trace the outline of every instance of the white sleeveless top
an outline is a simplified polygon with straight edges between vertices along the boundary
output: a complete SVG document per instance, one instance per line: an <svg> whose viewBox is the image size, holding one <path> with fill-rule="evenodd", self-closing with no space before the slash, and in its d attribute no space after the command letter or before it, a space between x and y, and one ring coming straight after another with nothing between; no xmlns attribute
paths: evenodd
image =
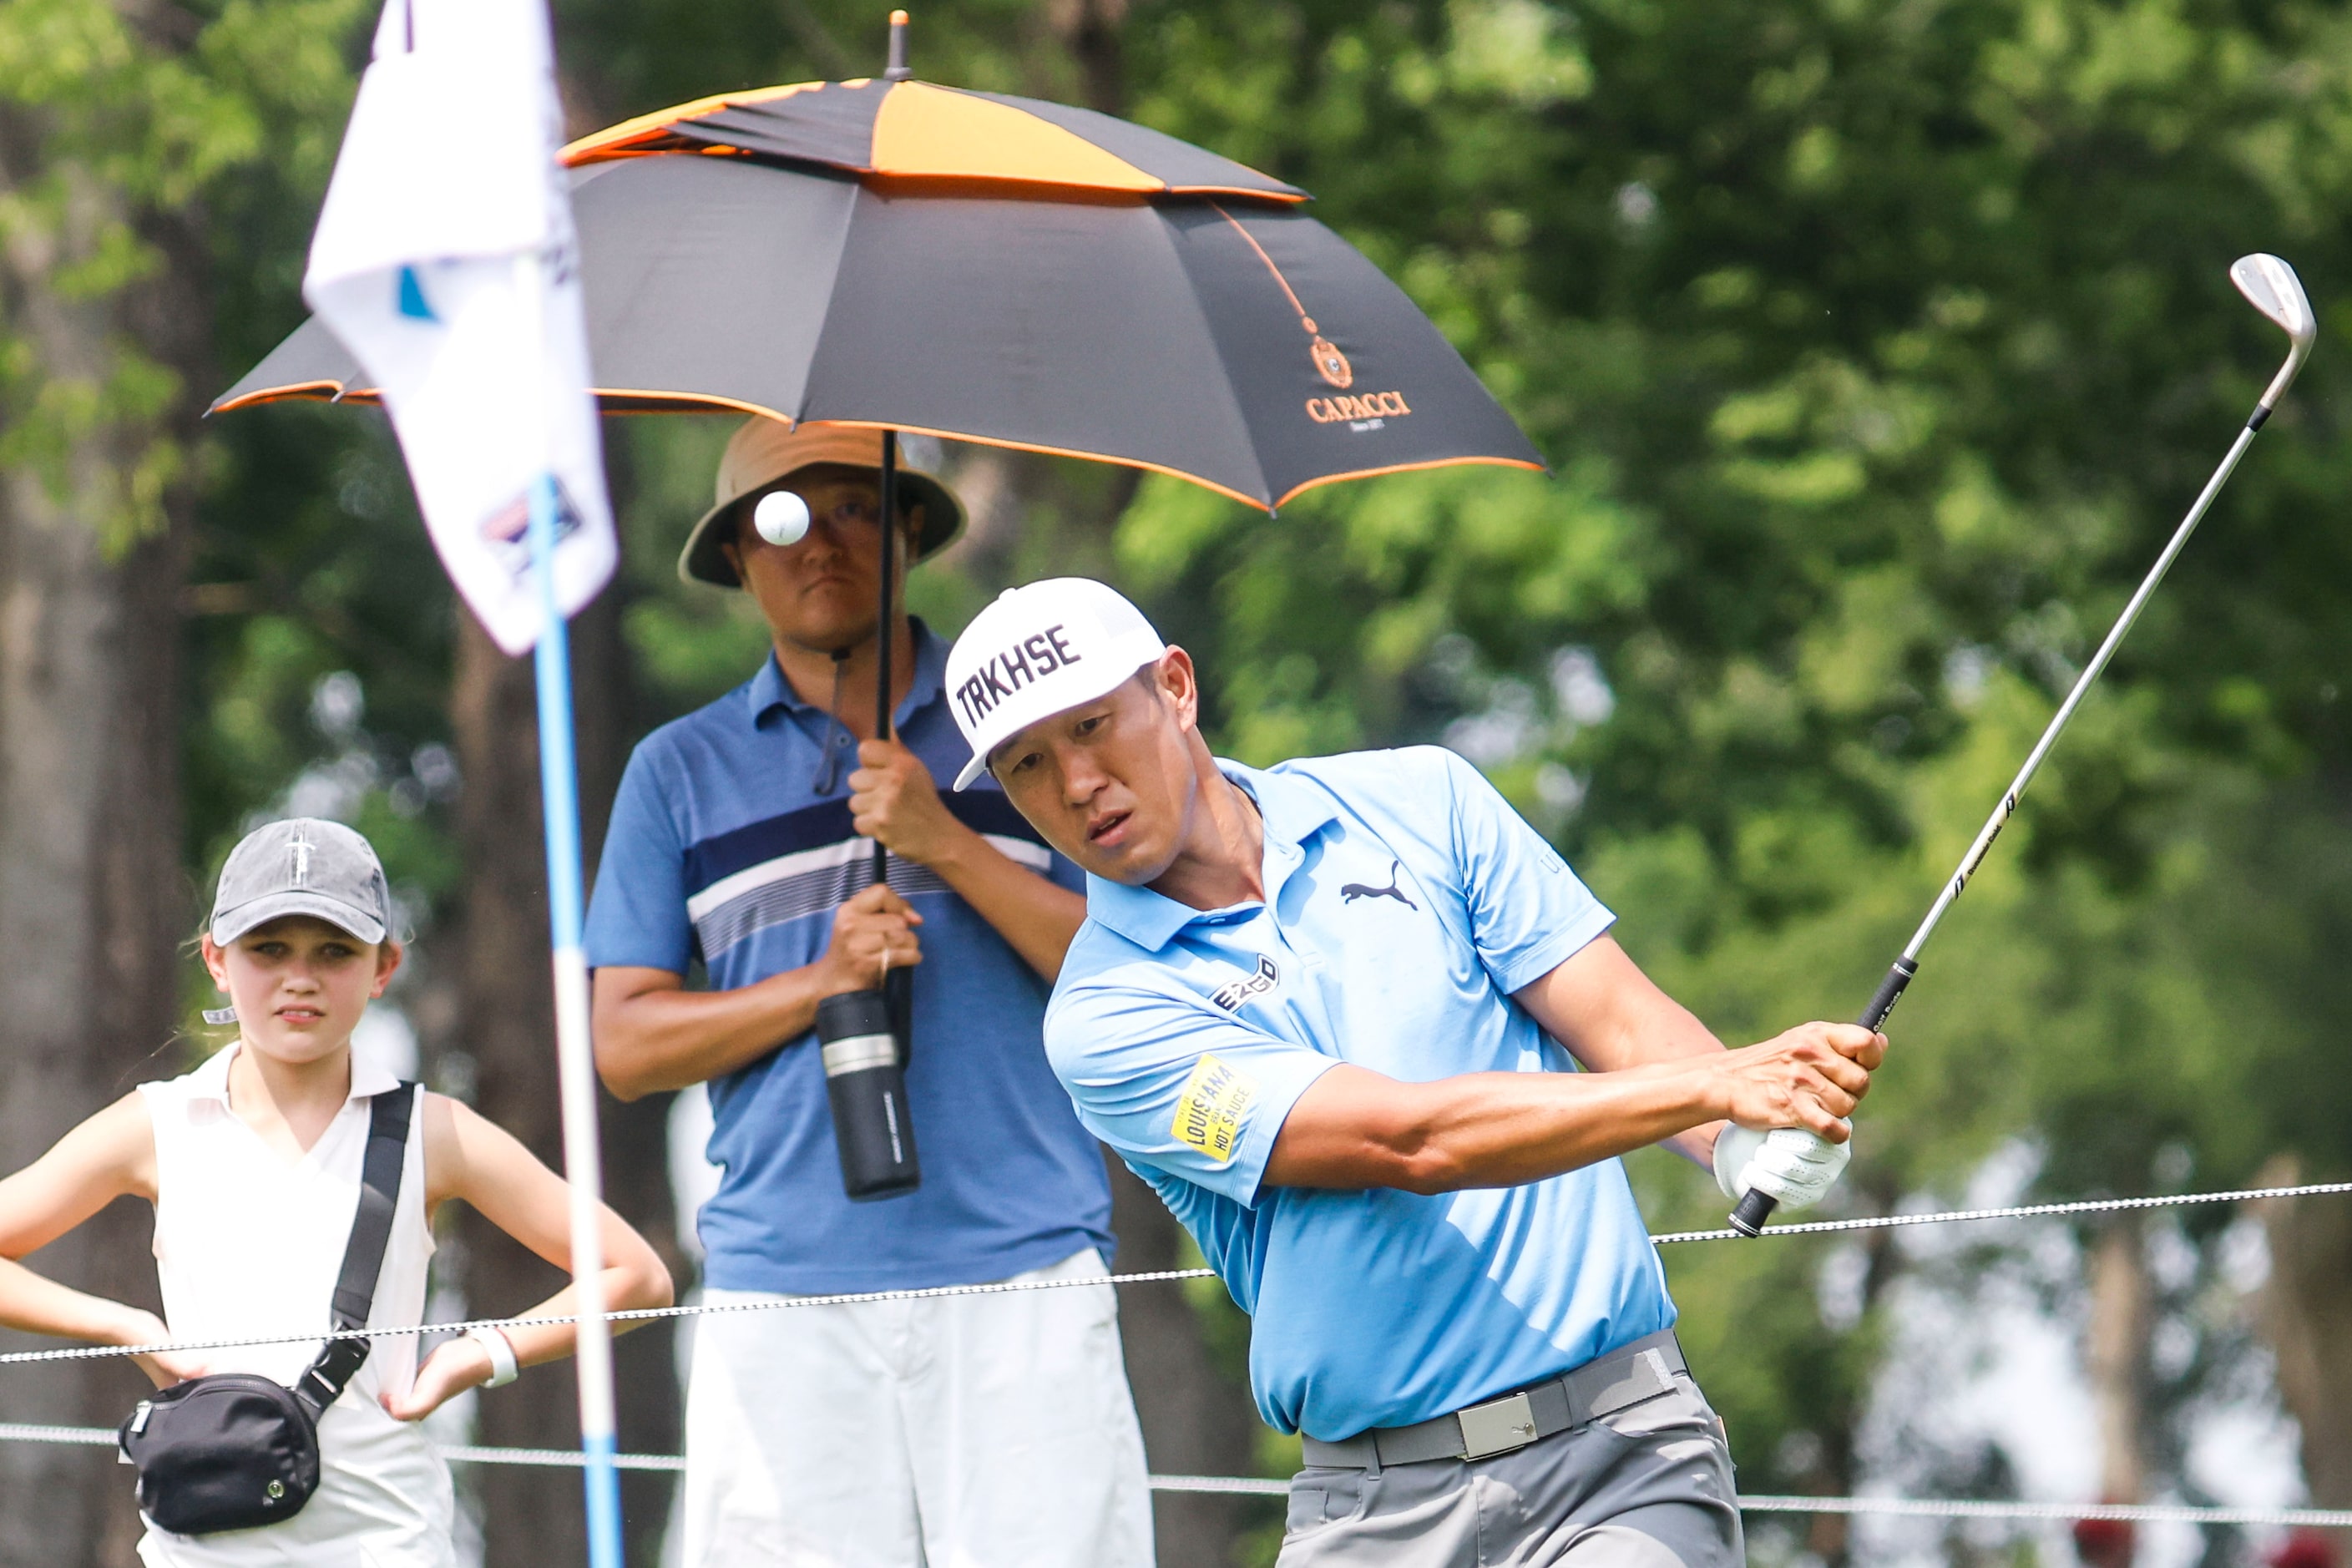
<svg viewBox="0 0 2352 1568"><path fill-rule="evenodd" d="M302 1159L290 1164L230 1110L227 1069L239 1046L234 1043L181 1079L141 1086L152 1122L158 1182L153 1247L168 1325L175 1341L318 1332L331 1324L331 1299L357 1207L372 1096L396 1089L389 1071L354 1057L350 1099ZM394 1420L379 1402L385 1390L411 1387L418 1356L414 1336L376 1338L368 1359L320 1423L322 1482L302 1511L281 1524L192 1538L149 1528L138 1549L147 1568L456 1568L450 1476L419 1425ZM389 1327L422 1322L432 1238L426 1217L422 1106L413 1119L393 1226L368 1321ZM207 1352L207 1371L259 1373L292 1386L324 1344L315 1340Z"/></svg>

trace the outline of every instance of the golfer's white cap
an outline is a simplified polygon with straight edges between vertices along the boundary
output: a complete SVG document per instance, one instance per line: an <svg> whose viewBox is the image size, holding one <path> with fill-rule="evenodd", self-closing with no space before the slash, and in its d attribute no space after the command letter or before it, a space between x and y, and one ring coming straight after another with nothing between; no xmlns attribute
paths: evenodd
<svg viewBox="0 0 2352 1568"><path fill-rule="evenodd" d="M1166 647L1141 612L1115 589L1085 578L1055 578L1008 589L977 616L957 640L948 657L945 681L954 716L973 754L952 786L962 791L985 772L991 753L1021 731L1045 718L1102 696L1163 655Z"/></svg>

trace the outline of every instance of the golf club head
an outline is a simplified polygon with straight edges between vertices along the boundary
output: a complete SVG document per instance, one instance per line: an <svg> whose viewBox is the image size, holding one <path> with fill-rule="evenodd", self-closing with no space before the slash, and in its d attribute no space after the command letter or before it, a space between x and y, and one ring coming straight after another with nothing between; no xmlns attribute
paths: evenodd
<svg viewBox="0 0 2352 1568"><path fill-rule="evenodd" d="M2242 296L2291 337L2289 357L2262 398L2259 405L2266 411L2274 408L2299 372L2315 339L2316 322L2309 300L2294 269L2281 258L2266 253L2254 253L2237 259L2230 268L2231 279Z"/></svg>

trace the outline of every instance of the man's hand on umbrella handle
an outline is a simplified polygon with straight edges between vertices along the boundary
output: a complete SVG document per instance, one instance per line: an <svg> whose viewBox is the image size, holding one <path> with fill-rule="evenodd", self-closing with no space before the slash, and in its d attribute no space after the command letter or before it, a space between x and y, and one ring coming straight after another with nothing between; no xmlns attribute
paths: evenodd
<svg viewBox="0 0 2352 1568"><path fill-rule="evenodd" d="M828 995L877 988L890 969L914 966L923 959L915 929L923 919L899 894L877 884L863 889L835 910L829 946L818 963Z"/></svg>
<svg viewBox="0 0 2352 1568"><path fill-rule="evenodd" d="M933 865L947 857L970 830L950 813L940 797L929 769L909 749L896 741L864 741L858 747L859 766L848 778L854 830L882 844L895 856L916 864Z"/></svg>
<svg viewBox="0 0 2352 1568"><path fill-rule="evenodd" d="M1718 1135L1714 1153L1714 1173L1725 1196L1737 1202L1752 1188L1762 1190L1786 1210L1801 1210L1820 1202L1851 1162L1851 1121L1843 1123L1849 1134L1847 1142L1832 1142L1801 1128L1785 1128L1764 1131L1727 1124Z"/></svg>

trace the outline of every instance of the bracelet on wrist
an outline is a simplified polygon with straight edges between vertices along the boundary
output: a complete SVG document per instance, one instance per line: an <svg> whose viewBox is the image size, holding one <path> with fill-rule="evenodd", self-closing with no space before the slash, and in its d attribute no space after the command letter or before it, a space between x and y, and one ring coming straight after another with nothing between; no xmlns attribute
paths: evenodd
<svg viewBox="0 0 2352 1568"><path fill-rule="evenodd" d="M481 1386L488 1388L500 1387L514 1381L519 1373L519 1363L510 1341L501 1330L494 1327L478 1327L468 1331L466 1337L479 1345L490 1361L492 1368L491 1375Z"/></svg>

